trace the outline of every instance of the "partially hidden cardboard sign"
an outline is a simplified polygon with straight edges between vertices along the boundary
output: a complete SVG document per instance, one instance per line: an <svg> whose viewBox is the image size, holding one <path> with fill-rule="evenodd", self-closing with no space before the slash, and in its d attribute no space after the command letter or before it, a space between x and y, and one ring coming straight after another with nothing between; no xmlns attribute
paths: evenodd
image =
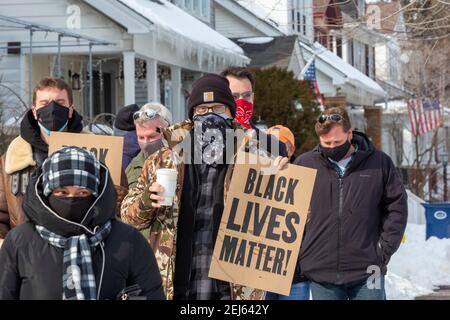
<svg viewBox="0 0 450 320"><path fill-rule="evenodd" d="M49 139L49 154L51 154L55 151L63 147L74 146L86 149L92 152L96 155L97 159L104 163L108 168L112 177L114 184L120 185L122 165L123 143L123 137L110 136L78 133L56 132L51 132Z"/></svg>
<svg viewBox="0 0 450 320"><path fill-rule="evenodd" d="M235 166L214 250L209 277L253 288L260 289L285 295L289 294L293 278L313 189L317 170L295 165L291 165L275 174L266 174L262 164L242 164L238 161ZM265 163L271 161L266 157Z"/></svg>

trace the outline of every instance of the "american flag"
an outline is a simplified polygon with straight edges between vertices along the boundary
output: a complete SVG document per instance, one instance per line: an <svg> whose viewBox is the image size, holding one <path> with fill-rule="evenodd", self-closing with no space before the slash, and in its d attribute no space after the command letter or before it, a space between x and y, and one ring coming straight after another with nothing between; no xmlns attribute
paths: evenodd
<svg viewBox="0 0 450 320"><path fill-rule="evenodd" d="M411 130L414 136L422 135L439 127L443 127L443 118L440 103L438 98L433 99L425 98L417 98L415 99L411 99L407 102L408 108L408 114L410 121L411 126Z"/></svg>
<svg viewBox="0 0 450 320"><path fill-rule="evenodd" d="M314 91L318 101L322 109L324 108L324 100L322 95L319 90L318 83L317 85L316 73L315 62L314 60L310 63L309 67L306 70L303 76L303 80L308 80L312 82L314 86Z"/></svg>

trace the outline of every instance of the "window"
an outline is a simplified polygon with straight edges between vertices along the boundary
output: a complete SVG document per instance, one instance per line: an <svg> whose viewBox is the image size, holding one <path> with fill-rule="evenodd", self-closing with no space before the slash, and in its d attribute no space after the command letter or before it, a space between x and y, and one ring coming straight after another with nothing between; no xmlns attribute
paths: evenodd
<svg viewBox="0 0 450 320"><path fill-rule="evenodd" d="M195 14L199 14L200 12L200 8L199 1L201 0L193 0L193 11Z"/></svg>
<svg viewBox="0 0 450 320"><path fill-rule="evenodd" d="M297 11L297 32L301 32L301 23L300 12Z"/></svg>
<svg viewBox="0 0 450 320"><path fill-rule="evenodd" d="M365 0L358 0L357 11L358 9L358 18L363 17L365 14Z"/></svg>
<svg viewBox="0 0 450 320"><path fill-rule="evenodd" d="M337 36L336 39L336 51L337 57L338 55L341 59L342 57L342 40L341 38Z"/></svg>
<svg viewBox="0 0 450 320"><path fill-rule="evenodd" d="M201 0L202 4L201 2L201 12L202 16L206 17L210 14L208 14L209 10L209 1L207 0Z"/></svg>
<svg viewBox="0 0 450 320"><path fill-rule="evenodd" d="M292 22L291 20L292 26L292 30L295 31L295 11L293 8L291 11L291 18Z"/></svg>
<svg viewBox="0 0 450 320"><path fill-rule="evenodd" d="M371 51L372 53L371 58L372 56L371 64L371 68L372 78L375 79L376 77L375 59L375 47L371 47Z"/></svg>
<svg viewBox="0 0 450 320"><path fill-rule="evenodd" d="M348 42L348 56L347 54L348 63L353 66L354 66L354 60L353 39L350 39Z"/></svg>
<svg viewBox="0 0 450 320"><path fill-rule="evenodd" d="M303 13L302 17L303 19L303 35L307 36L306 35L306 17Z"/></svg>
<svg viewBox="0 0 450 320"><path fill-rule="evenodd" d="M174 3L185 11L201 20L209 24L213 23L209 20L211 19L211 15L210 0L172 0Z"/></svg>
<svg viewBox="0 0 450 320"><path fill-rule="evenodd" d="M366 43L365 48L365 74L370 77L370 66L369 47Z"/></svg>

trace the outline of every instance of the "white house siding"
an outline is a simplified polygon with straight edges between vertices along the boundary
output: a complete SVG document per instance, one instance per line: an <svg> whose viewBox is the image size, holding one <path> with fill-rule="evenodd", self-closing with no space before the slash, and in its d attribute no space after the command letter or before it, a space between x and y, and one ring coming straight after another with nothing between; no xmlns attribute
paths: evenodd
<svg viewBox="0 0 450 320"><path fill-rule="evenodd" d="M126 41L133 39L123 28L85 3L81 1L51 0L0 0L0 13L4 15L57 28L65 29L72 32L100 39L107 39L110 41L118 41L123 49L127 49ZM28 42L28 33L21 31L14 31L14 29L10 29L0 28L0 40L19 41ZM67 13L67 8L72 5L77 5L80 9L80 29L67 29L67 22L71 15ZM54 44L58 37L52 33L36 32L34 36L34 42L44 41ZM111 47L105 46L96 49L96 51L116 51L118 47ZM62 52L75 52L81 50L76 48L64 48ZM42 48L44 49L36 49L36 52L46 52L50 49ZM73 42L73 39L63 38L63 42ZM128 42L128 49L131 47ZM57 48L52 48L55 52Z"/></svg>
<svg viewBox="0 0 450 320"><path fill-rule="evenodd" d="M376 58L375 62L376 68L376 77L381 80L386 81L387 81L388 77L388 67L389 65L387 57L387 45L380 45L375 48L375 54Z"/></svg>
<svg viewBox="0 0 450 320"><path fill-rule="evenodd" d="M305 39L312 43L314 40L313 12L313 0L287 0L287 17L283 15L275 15L280 17L278 21L281 26L286 26L286 32L289 34L297 34L301 36L301 38ZM292 10L294 10L294 20L292 20ZM300 21L297 21L299 17L297 13L301 14L300 15ZM297 25L300 25L300 33L298 30ZM303 24L303 19L305 19L305 24ZM292 28L294 24L294 29Z"/></svg>
<svg viewBox="0 0 450 320"><path fill-rule="evenodd" d="M19 93L20 89L21 75L19 71L21 68L21 61L22 57L21 55L13 54L7 55L7 49L0 49L0 80L2 84L7 86Z"/></svg>
<svg viewBox="0 0 450 320"><path fill-rule="evenodd" d="M249 24L245 23L242 19L231 13L220 6L215 4L215 30L225 36L229 38L237 38L250 37L265 36L265 35ZM238 12L235 14L239 14Z"/></svg>
<svg viewBox="0 0 450 320"><path fill-rule="evenodd" d="M66 29L67 31L116 43L116 46L93 46L93 54L105 54L130 49L132 37L120 26L91 7L81 1L51 0L0 0L0 11L2 15L61 29ZM29 67L28 48L23 48L21 55L6 55L6 50L0 51L0 73L5 75L5 82L9 83L15 88L23 88L18 90L24 99L28 102L28 73ZM57 47L51 47L43 48L33 47L33 84L37 82L40 77L52 75L51 66L54 62L54 56L57 52ZM21 29L0 27L0 46L5 46L7 42L20 41L24 47L29 45L29 30ZM46 45L56 46L57 42L57 34L36 31L33 35L33 46ZM71 15L67 11L68 6L76 4L80 9L80 29L67 29L67 21ZM68 68L64 67L66 54L87 54L87 47L62 47L61 52L63 56L63 71ZM62 44L75 44L76 40L72 38L62 38ZM2 21L1 25L11 25Z"/></svg>

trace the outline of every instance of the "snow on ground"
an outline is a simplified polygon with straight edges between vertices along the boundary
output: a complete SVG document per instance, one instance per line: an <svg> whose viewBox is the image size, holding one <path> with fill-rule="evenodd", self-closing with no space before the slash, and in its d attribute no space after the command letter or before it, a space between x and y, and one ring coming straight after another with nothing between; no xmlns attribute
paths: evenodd
<svg viewBox="0 0 450 320"><path fill-rule="evenodd" d="M414 297L429 294L440 285L450 285L450 239L440 239L432 237L425 242L425 225L409 223L406 230L406 240L392 257L388 266L388 274L386 280L386 293L388 299L414 299Z"/></svg>

